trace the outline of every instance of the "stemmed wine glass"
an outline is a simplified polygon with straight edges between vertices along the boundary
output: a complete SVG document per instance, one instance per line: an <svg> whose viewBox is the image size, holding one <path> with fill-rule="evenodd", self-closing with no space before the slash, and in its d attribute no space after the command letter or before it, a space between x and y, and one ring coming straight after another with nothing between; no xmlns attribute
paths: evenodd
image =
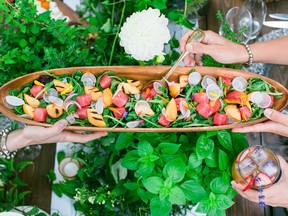
<svg viewBox="0 0 288 216"><path fill-rule="evenodd" d="M226 22L229 26L230 30L231 30L236 34L237 38L243 42L247 43L251 38L252 32L252 17L250 12L246 9L242 7L234 7L230 9L229 9L223 21L224 22ZM224 23L222 23L219 30L219 34L225 37L226 36L224 30L223 32L223 27Z"/></svg>
<svg viewBox="0 0 288 216"><path fill-rule="evenodd" d="M266 17L267 12L267 8L266 3L262 0L246 0L244 3L243 8L247 9L251 14L252 18L252 29L251 40L256 38L260 32L261 29Z"/></svg>

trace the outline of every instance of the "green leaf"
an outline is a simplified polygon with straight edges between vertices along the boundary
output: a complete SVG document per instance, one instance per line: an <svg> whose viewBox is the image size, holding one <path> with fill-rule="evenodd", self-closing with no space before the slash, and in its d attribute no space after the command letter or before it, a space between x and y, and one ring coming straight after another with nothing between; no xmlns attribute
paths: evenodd
<svg viewBox="0 0 288 216"><path fill-rule="evenodd" d="M219 130L217 136L218 140L223 147L229 151L231 151L232 153L233 149L232 140L230 134L227 130Z"/></svg>
<svg viewBox="0 0 288 216"><path fill-rule="evenodd" d="M189 168L192 169L193 169L201 165L202 163L202 159L198 159L198 157L196 153L194 152L190 154L189 159Z"/></svg>
<svg viewBox="0 0 288 216"><path fill-rule="evenodd" d="M220 195L216 195L217 208L220 210L225 210L231 207L234 203L229 197L222 194L218 194Z"/></svg>
<svg viewBox="0 0 288 216"><path fill-rule="evenodd" d="M23 181L17 176L15 176L15 178L13 180L13 184L14 184L18 186L25 186L28 184Z"/></svg>
<svg viewBox="0 0 288 216"><path fill-rule="evenodd" d="M163 173L164 177L166 178L170 177L171 178L173 182L179 182L184 178L185 174L185 164L182 159L178 158L169 162L164 166Z"/></svg>
<svg viewBox="0 0 288 216"><path fill-rule="evenodd" d="M124 184L124 187L128 189L129 190L136 190L138 186L137 185L135 182L128 182Z"/></svg>
<svg viewBox="0 0 288 216"><path fill-rule="evenodd" d="M185 205L186 203L186 198L184 192L177 186L176 186L172 188L169 195L168 200L172 203L170 204Z"/></svg>
<svg viewBox="0 0 288 216"><path fill-rule="evenodd" d="M40 28L39 25L35 24L33 24L31 28L31 32L35 35L36 35L40 32Z"/></svg>
<svg viewBox="0 0 288 216"><path fill-rule="evenodd" d="M31 165L34 163L30 161L21 161L23 162L19 162L16 166L16 170L19 172L23 172L22 171L26 166Z"/></svg>
<svg viewBox="0 0 288 216"><path fill-rule="evenodd" d="M232 140L234 149L235 149L236 153L235 157L242 151L246 148L249 147L249 144L246 138L246 133L231 133Z"/></svg>
<svg viewBox="0 0 288 216"><path fill-rule="evenodd" d="M225 153L227 152L225 152L220 149L219 150L218 157L219 165L219 169L222 171L226 170L228 168L230 160L229 161L229 156Z"/></svg>
<svg viewBox="0 0 288 216"><path fill-rule="evenodd" d="M155 8L156 8L160 10L166 9L167 8L166 3L167 0L152 0L151 5L152 6Z"/></svg>
<svg viewBox="0 0 288 216"><path fill-rule="evenodd" d="M150 143L146 141L142 141L138 143L138 153L140 156L141 157L147 156L148 155L152 155L153 153L153 148L150 144Z"/></svg>
<svg viewBox="0 0 288 216"><path fill-rule="evenodd" d="M160 201L159 197L153 197L150 202L151 216L160 216L158 215L164 216L168 216L172 209L172 205L167 199L161 200Z"/></svg>
<svg viewBox="0 0 288 216"><path fill-rule="evenodd" d="M119 151L126 148L132 144L133 142L133 138L134 140L132 133L120 133L116 141L115 148L115 149Z"/></svg>
<svg viewBox="0 0 288 216"><path fill-rule="evenodd" d="M167 142L161 142L158 146L159 150L160 148L164 154L175 154L179 149L181 145L180 144L176 144Z"/></svg>
<svg viewBox="0 0 288 216"><path fill-rule="evenodd" d="M205 157L205 161L206 165L212 168L214 168L218 167L217 158L216 152L212 152L206 159Z"/></svg>
<svg viewBox="0 0 288 216"><path fill-rule="evenodd" d="M229 183L223 181L222 177L216 177L215 180L214 178L210 184L211 191L216 194L218 194L225 193L228 189L230 185Z"/></svg>
<svg viewBox="0 0 288 216"><path fill-rule="evenodd" d="M141 163L139 169L139 173L140 173L143 178L144 176L144 178L148 176L153 172L155 164L152 162L148 162L144 163Z"/></svg>
<svg viewBox="0 0 288 216"><path fill-rule="evenodd" d="M181 186L181 190L182 189L187 199L192 201L194 203L198 202L203 198L207 196L208 196L204 188L196 181L192 180L187 180L189 181L185 181Z"/></svg>
<svg viewBox="0 0 288 216"><path fill-rule="evenodd" d="M121 161L121 165L126 168L132 170L137 170L139 167L140 163L138 161L139 157L138 152L137 150L131 150L133 151L129 151L124 157Z"/></svg>
<svg viewBox="0 0 288 216"><path fill-rule="evenodd" d="M160 190L163 186L164 185L164 181L160 178L155 176L154 177L150 177L142 180L144 187L150 192L154 194L158 194Z"/></svg>
<svg viewBox="0 0 288 216"><path fill-rule="evenodd" d="M26 47L28 43L25 39L21 39L19 42L20 47L24 48L25 47Z"/></svg>
<svg viewBox="0 0 288 216"><path fill-rule="evenodd" d="M57 162L60 163L66 156L64 151L59 151L57 154Z"/></svg>
<svg viewBox="0 0 288 216"><path fill-rule="evenodd" d="M111 27L112 29L111 24L111 20L109 19L107 19L106 23L103 23L105 24L101 27L101 31L102 30L106 33L112 32L111 31Z"/></svg>
<svg viewBox="0 0 288 216"><path fill-rule="evenodd" d="M209 156L214 149L214 144L213 140L209 139L205 134L202 134L198 139L196 145L196 152L199 159L203 159Z"/></svg>

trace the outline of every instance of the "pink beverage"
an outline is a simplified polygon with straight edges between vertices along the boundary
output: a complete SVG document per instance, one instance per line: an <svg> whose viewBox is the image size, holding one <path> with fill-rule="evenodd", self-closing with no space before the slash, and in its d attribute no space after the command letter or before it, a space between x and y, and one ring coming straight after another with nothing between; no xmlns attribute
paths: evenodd
<svg viewBox="0 0 288 216"><path fill-rule="evenodd" d="M244 185L243 190L244 191L250 188L255 189L261 192L262 189L270 186L276 182L280 178L281 172L279 161L276 155L269 149L262 146L257 145L248 148L242 151L238 156L234 162L232 166L232 176L235 181L240 184Z"/></svg>

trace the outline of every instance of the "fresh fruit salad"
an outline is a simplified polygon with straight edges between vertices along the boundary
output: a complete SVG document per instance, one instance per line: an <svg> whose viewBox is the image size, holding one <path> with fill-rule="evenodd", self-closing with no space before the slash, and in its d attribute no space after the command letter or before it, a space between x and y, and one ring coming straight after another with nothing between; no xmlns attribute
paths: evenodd
<svg viewBox="0 0 288 216"><path fill-rule="evenodd" d="M136 128L157 128L166 127L177 128L211 126L223 125L255 120L263 116L264 108L273 107L274 101L282 95L271 84L260 78L251 78L247 80L239 76L232 79L227 77L215 77L201 74L193 69L188 74L180 75L178 82L171 82L167 81L168 87L162 86L160 82L155 82L143 89L141 81L124 78L117 76L117 72L107 71L100 75L79 71L75 72L71 75L58 76L48 73L40 76L35 80L23 86L19 89L10 90L4 101L6 106L12 109L23 118L27 118L40 122L53 124L60 119L67 119L71 125L82 126Z"/></svg>

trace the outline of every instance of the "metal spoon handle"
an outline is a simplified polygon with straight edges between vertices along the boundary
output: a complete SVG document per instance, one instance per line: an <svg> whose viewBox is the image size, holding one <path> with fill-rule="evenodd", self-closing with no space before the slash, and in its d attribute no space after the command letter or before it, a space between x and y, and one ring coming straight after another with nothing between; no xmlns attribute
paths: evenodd
<svg viewBox="0 0 288 216"><path fill-rule="evenodd" d="M187 43L188 43L195 42L193 43L201 42L203 39L205 35L205 33L200 29L196 29L192 34L187 41ZM163 78L165 80L167 80L171 75L180 63L185 57L185 56L190 52L186 51L182 53L172 67L168 72Z"/></svg>

